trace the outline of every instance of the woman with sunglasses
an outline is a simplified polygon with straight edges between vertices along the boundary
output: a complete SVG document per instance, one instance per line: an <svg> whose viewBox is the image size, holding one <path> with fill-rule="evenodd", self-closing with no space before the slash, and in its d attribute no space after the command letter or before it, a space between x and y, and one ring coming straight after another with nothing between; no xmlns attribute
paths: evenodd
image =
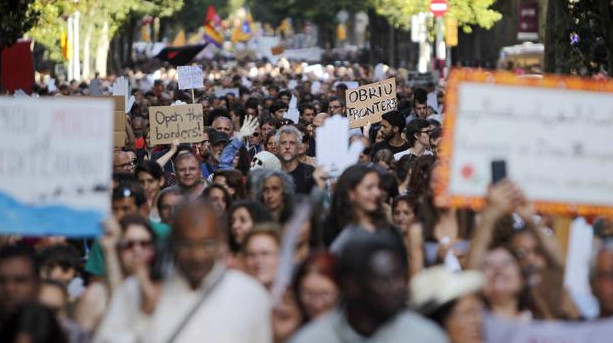
<svg viewBox="0 0 613 343"><path fill-rule="evenodd" d="M127 215L119 223L113 219L105 222L106 232L100 243L104 246L107 273L106 278L101 281L91 283L77 305L75 318L87 329L94 332L103 318L114 290L118 288L123 282L130 279L143 295L141 308L145 311L153 309L153 300L156 296L157 288L154 280L159 280L159 275L155 275L152 270L156 244L155 235L148 220L136 215Z"/></svg>
<svg viewBox="0 0 613 343"><path fill-rule="evenodd" d="M420 156L425 155L432 155L431 148L431 141L430 137L434 126L425 119L416 118L408 124L405 130L405 135L410 147L409 149L394 155L394 159L397 160L406 155Z"/></svg>

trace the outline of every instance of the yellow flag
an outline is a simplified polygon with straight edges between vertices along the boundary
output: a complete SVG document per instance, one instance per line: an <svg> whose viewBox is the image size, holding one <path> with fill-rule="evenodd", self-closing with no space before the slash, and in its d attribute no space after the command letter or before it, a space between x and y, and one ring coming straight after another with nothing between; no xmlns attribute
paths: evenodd
<svg viewBox="0 0 613 343"><path fill-rule="evenodd" d="M345 41L346 39L346 25L341 23L342 24L338 24L337 29L337 40L340 41Z"/></svg>
<svg viewBox="0 0 613 343"><path fill-rule="evenodd" d="M184 30L182 28L177 34L174 39L172 43L172 46L176 47L185 45L186 41L186 35Z"/></svg>
<svg viewBox="0 0 613 343"><path fill-rule="evenodd" d="M141 40L145 42L151 42L150 30L150 26L148 25L142 25L141 30Z"/></svg>
<svg viewBox="0 0 613 343"><path fill-rule="evenodd" d="M445 39L447 46L452 47L454 47L458 45L458 23L457 19L451 17L447 17L445 20L446 35Z"/></svg>
<svg viewBox="0 0 613 343"><path fill-rule="evenodd" d="M61 31L60 44L63 58L67 61L69 57L71 52L69 41L68 43L67 32L64 30Z"/></svg>

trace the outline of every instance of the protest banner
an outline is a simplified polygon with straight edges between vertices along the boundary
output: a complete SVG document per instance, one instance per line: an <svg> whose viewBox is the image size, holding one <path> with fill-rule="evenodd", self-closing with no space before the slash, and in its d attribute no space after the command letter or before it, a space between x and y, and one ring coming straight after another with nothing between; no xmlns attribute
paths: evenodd
<svg viewBox="0 0 613 343"><path fill-rule="evenodd" d="M178 76L178 83L179 89L191 89L192 103L195 103L194 89L204 87L203 82L203 74L201 66L180 66L177 68Z"/></svg>
<svg viewBox="0 0 613 343"><path fill-rule="evenodd" d="M613 319L609 319L589 322L567 322L535 321L528 323L520 321L514 321L499 319L492 316L488 316L485 321L484 337L486 342L507 343L589 343L606 343L611 341L611 332L613 332Z"/></svg>
<svg viewBox="0 0 613 343"><path fill-rule="evenodd" d="M14 234L24 236L57 235L74 237L81 236L97 236L100 232L100 221L110 213L110 198L112 162L113 103L110 98L98 99L53 98L47 99L21 98L0 98L0 219L0 234Z"/></svg>
<svg viewBox="0 0 613 343"><path fill-rule="evenodd" d="M149 108L149 120L151 127L150 138L153 145L170 144L174 139L178 139L182 143L193 143L203 141L204 119L203 110L201 105L196 105L161 106Z"/></svg>
<svg viewBox="0 0 613 343"><path fill-rule="evenodd" d="M441 163L436 170L440 182L436 186L437 201L442 204L477 209L483 207L486 190L491 180L491 160L506 160L507 175L521 186L540 212L565 215L613 214L613 156L611 149L613 145L613 82L606 82L549 76L541 78L519 78L512 74L457 70L449 77L442 143L438 146Z"/></svg>
<svg viewBox="0 0 613 343"><path fill-rule="evenodd" d="M391 78L383 81L373 83L354 89L349 89L346 93L346 100L347 116L350 122L350 128L357 128L366 125L369 120L372 123L380 122L382 114L397 109L396 90L395 78Z"/></svg>

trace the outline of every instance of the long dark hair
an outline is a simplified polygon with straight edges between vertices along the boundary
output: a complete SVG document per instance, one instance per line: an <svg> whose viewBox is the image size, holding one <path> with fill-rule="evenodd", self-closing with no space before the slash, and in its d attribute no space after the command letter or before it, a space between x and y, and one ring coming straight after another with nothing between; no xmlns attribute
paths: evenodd
<svg viewBox="0 0 613 343"><path fill-rule="evenodd" d="M378 174L377 170L372 167L364 165L353 165L344 171L338 180L335 191L332 197L330 209L325 228L324 237L326 245L330 245L339 234L344 227L356 220L355 207L349 199L349 192L354 189L360 184L367 174L374 173ZM390 226L387 221L381 202L376 211L369 214L377 228Z"/></svg>
<svg viewBox="0 0 613 343"><path fill-rule="evenodd" d="M272 221L272 216L270 212L262 203L254 201L238 201L233 204L228 213L229 243L230 249L232 252L236 252L240 251L240 245L237 241L231 229L232 223L232 216L235 211L241 208L245 208L250 216L254 226L263 223Z"/></svg>

